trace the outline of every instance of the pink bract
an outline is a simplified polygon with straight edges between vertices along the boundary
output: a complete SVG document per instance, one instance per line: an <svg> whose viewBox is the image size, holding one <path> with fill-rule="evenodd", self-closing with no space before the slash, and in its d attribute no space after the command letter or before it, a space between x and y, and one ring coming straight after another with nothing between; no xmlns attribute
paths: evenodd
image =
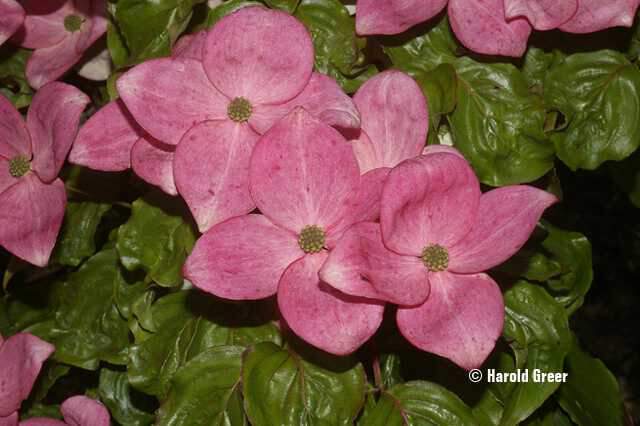
<svg viewBox="0 0 640 426"><path fill-rule="evenodd" d="M493 348L502 331L504 310L501 292L497 284L483 272L501 263L518 251L527 240L545 209L557 201L553 195L533 187L520 185L500 188L481 194L476 176L462 156L451 148L427 150L427 154L402 163L391 171L383 189L380 224L365 221L349 228L320 271L321 279L340 291L351 295L398 304L397 321L401 333L414 345L423 350L444 356L465 369L475 368L482 364Z"/></svg>
<svg viewBox="0 0 640 426"><path fill-rule="evenodd" d="M575 14L578 8L579 0L504 0L505 16L508 21L517 18L527 18L532 27L538 30L549 30L557 28L571 19Z"/></svg>
<svg viewBox="0 0 640 426"><path fill-rule="evenodd" d="M383 304L334 291L318 279L317 273L325 259L327 250L337 241L348 226L363 219L357 216L365 211L359 203L367 204L367 191L360 197L360 176L357 162L350 146L340 133L298 108L277 123L257 142L252 155L249 174L251 194L262 214L240 216L214 226L198 240L184 267L184 276L199 288L222 298L238 300L265 298L276 294L281 313L289 327L307 342L328 352L341 355L353 352L375 332L382 318Z"/></svg>
<svg viewBox="0 0 640 426"><path fill-rule="evenodd" d="M85 51L99 38L105 33L107 28L106 7L106 0L54 0L50 1L34 0L24 0L22 4L26 13L23 26L14 36L14 41L21 46L35 50L27 62L26 75L30 85L37 89L50 82L59 78L81 59Z"/></svg>
<svg viewBox="0 0 640 426"><path fill-rule="evenodd" d="M0 424L17 424L17 412L23 400L27 398L32 388L44 362L55 350L54 346L28 333L18 333L5 340L0 335Z"/></svg>
<svg viewBox="0 0 640 426"><path fill-rule="evenodd" d="M20 5L20 4L13 0L0 0L0 45L1 45L16 32L23 22L25 14L24 10Z"/></svg>
<svg viewBox="0 0 640 426"><path fill-rule="evenodd" d="M609 0L605 1L595 0L579 0L578 4L578 8L574 16L567 22L560 26L560 30L572 33L588 33L602 30L608 28L618 26L631 27L633 23L636 12L640 4L640 0Z"/></svg>
<svg viewBox="0 0 640 426"><path fill-rule="evenodd" d="M0 244L13 254L37 266L46 266L53 248L63 219L66 202L66 194L63 182L57 177L77 132L81 113L89 102L89 98L75 87L53 81L37 92L29 109L25 123L20 114L5 97L0 96L0 206Z"/></svg>
<svg viewBox="0 0 640 426"><path fill-rule="evenodd" d="M48 418L31 418L25 421L20 422L20 426L110 426L110 416L108 411L104 405L97 401L88 397L81 395L68 398L64 401L60 408L65 422Z"/></svg>

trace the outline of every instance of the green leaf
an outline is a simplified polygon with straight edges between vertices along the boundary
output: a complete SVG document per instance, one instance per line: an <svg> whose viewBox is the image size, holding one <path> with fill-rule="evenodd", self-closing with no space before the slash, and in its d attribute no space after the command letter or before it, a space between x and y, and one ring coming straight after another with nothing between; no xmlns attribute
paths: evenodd
<svg viewBox="0 0 640 426"><path fill-rule="evenodd" d="M448 114L452 112L456 106L457 100L457 96L458 80L455 69L451 64L443 64L428 72L416 74L415 78L422 89L425 96L428 101L430 129L435 132L438 129L441 118L444 114Z"/></svg>
<svg viewBox="0 0 640 426"><path fill-rule="evenodd" d="M25 70L27 60L31 54L30 50L14 47L6 43L0 47L0 95L3 95L13 103L16 108L23 108L31 103L33 92L26 79Z"/></svg>
<svg viewBox="0 0 640 426"><path fill-rule="evenodd" d="M254 426L352 425L364 402L366 381L363 367L359 364L354 365L347 359L336 359L331 362L331 368L318 365L287 349L283 349L272 343L260 343L249 350L244 359L242 378L246 413Z"/></svg>
<svg viewBox="0 0 640 426"><path fill-rule="evenodd" d="M530 415L548 399L558 388L559 383L551 382L538 383L533 380L534 368L544 373L555 373L562 372L564 359L570 348L571 340L567 315L563 307L559 304L541 287L521 281L504 293L506 314L503 335L515 353L515 369L528 369L530 378L529 382L510 383L500 389L503 396L504 412L500 424L504 426L516 425Z"/></svg>
<svg viewBox="0 0 640 426"><path fill-rule="evenodd" d="M546 138L544 131L546 115L542 100L530 92L526 81L518 70L510 64L485 64L476 62L468 58L461 58L455 64L459 78L457 107L450 117L450 121L455 145L471 163L482 182L494 186L499 186L534 181L543 175L553 167L553 147Z"/></svg>
<svg viewBox="0 0 640 426"><path fill-rule="evenodd" d="M385 389L388 389L396 385L404 382L401 372L401 358L396 354L384 354L380 356L380 365L382 384Z"/></svg>
<svg viewBox="0 0 640 426"><path fill-rule="evenodd" d="M264 0L266 4L270 7L275 9L279 9L285 11L289 13L293 13L296 9L300 1L301 0Z"/></svg>
<svg viewBox="0 0 640 426"><path fill-rule="evenodd" d="M95 253L96 249L95 240L96 232L101 221L106 212L111 208L110 204L89 202L69 202L66 208L64 220L52 258L52 262L69 266L77 266L85 259Z"/></svg>
<svg viewBox="0 0 640 426"><path fill-rule="evenodd" d="M92 370L97 369L100 360L118 364L126 364L126 349L129 343L127 322L120 316L113 297L119 286L127 285L121 273L116 252L111 248L99 252L82 265L79 270L68 275L65 280L50 284L41 284L51 286L47 305L46 316L39 318L40 321L29 326L26 330L54 344L56 348L53 359L70 365Z"/></svg>
<svg viewBox="0 0 640 426"><path fill-rule="evenodd" d="M129 270L135 270L141 268L147 272L148 278L162 286L180 286L183 282L181 270L184 262L195 242L196 237L193 227L185 220L186 214L185 210L174 204L176 199L154 194L137 200L133 203L131 217L128 222L119 228L116 245L122 264Z"/></svg>
<svg viewBox="0 0 640 426"><path fill-rule="evenodd" d="M566 359L568 378L567 382L562 384L557 394L558 402L571 417L574 422L581 426L598 426L602 425L615 426L621 426L625 424L624 417L623 398L618 384L614 376L600 360L592 357L580 349L576 341Z"/></svg>
<svg viewBox="0 0 640 426"><path fill-rule="evenodd" d="M225 16L247 6L262 6L262 3L256 1L246 0L230 0L222 3L212 9L209 9L205 23L205 28L210 28L221 19Z"/></svg>
<svg viewBox="0 0 640 426"><path fill-rule="evenodd" d="M128 65L134 65L153 58L169 56L173 45L178 37L185 29L192 15L193 6L204 0L120 0L115 6L115 23L117 27L110 27L111 36L109 38L111 52L115 53L117 61L121 66L124 62ZM129 53L127 61L123 61L124 46Z"/></svg>
<svg viewBox="0 0 640 426"><path fill-rule="evenodd" d="M361 426L427 426L444 425L469 426L478 424L474 418L471 409L454 394L437 384L421 381L414 381L397 385L391 389L383 392L375 408L362 423Z"/></svg>
<svg viewBox="0 0 640 426"><path fill-rule="evenodd" d="M619 52L604 50L603 51L575 54L567 57L557 65L551 68L546 76L544 96L548 107L559 110L564 115L567 122L566 128L552 134L551 138L556 148L558 157L573 170L580 168L592 170L607 160L622 160L631 154L640 145L640 127L636 126L640 119L640 71Z"/></svg>
<svg viewBox="0 0 640 426"><path fill-rule="evenodd" d="M268 341L280 344L281 340L278 328L270 321L260 316L261 303L246 303L241 305L226 303L206 296L196 291L181 291L160 298L151 308L151 315L155 332L130 348L128 370L129 379L132 385L143 392L161 397L166 396L171 380L181 366L199 354L212 347L227 345L244 346L259 342Z"/></svg>
<svg viewBox="0 0 640 426"><path fill-rule="evenodd" d="M364 40L356 38L355 29L355 20L339 0L301 0L297 9L295 15L307 28L311 35L315 50L315 71L331 76L349 93L353 93L365 81L377 72L374 66L366 64L366 59L362 51Z"/></svg>
<svg viewBox="0 0 640 426"><path fill-rule="evenodd" d="M195 357L179 369L174 378L167 398L162 404L158 412L157 425L169 425L173 426L186 425L219 425L240 426L248 424L244 415L242 399L240 392L241 387L240 383L243 347L233 346L220 346L211 348Z"/></svg>
<svg viewBox="0 0 640 426"><path fill-rule="evenodd" d="M101 400L108 408L113 419L121 424L131 426L140 426L149 425L154 422L155 416L139 409L135 406L131 398L129 385L126 372L120 372L102 368L100 374L98 392Z"/></svg>
<svg viewBox="0 0 640 426"><path fill-rule="evenodd" d="M531 47L527 51L522 68L522 73L529 85L530 90L537 94L542 95L544 91L544 82L546 74L550 68L561 61L565 57L560 51L556 50L552 52L546 52L540 48Z"/></svg>

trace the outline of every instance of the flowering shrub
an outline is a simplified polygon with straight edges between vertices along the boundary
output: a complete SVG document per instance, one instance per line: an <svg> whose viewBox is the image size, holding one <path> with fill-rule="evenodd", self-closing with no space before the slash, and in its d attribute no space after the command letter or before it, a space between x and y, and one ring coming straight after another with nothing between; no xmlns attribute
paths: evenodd
<svg viewBox="0 0 640 426"><path fill-rule="evenodd" d="M0 264L4 270L0 297L0 426L198 425L202 424L251 425L620 425L633 416L623 404L623 392L611 371L627 371L590 355L584 304L598 303L590 290L592 279L637 272L639 202L640 84L637 0L359 0L345 6L340 0L54 0L0 0ZM626 213L614 220L599 214L604 200ZM600 256L609 249L617 254L602 262ZM611 184L584 185L597 179Z"/></svg>

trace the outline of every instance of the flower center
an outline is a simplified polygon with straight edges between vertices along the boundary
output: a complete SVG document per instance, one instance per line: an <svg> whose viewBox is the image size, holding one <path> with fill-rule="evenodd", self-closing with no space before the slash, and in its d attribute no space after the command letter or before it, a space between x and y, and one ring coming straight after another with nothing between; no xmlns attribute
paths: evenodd
<svg viewBox="0 0 640 426"><path fill-rule="evenodd" d="M252 113L252 105L246 98L242 97L235 97L229 104L227 110L228 115L230 119L236 122L246 122L250 117Z"/></svg>
<svg viewBox="0 0 640 426"><path fill-rule="evenodd" d="M431 271L436 272L444 271L448 266L449 256L447 250L443 247L439 245L436 244L425 247L423 250L421 258L426 267Z"/></svg>
<svg viewBox="0 0 640 426"><path fill-rule="evenodd" d="M11 176L15 178L19 178L25 175L30 169L30 162L28 158L24 156L16 156L9 161L9 172Z"/></svg>
<svg viewBox="0 0 640 426"><path fill-rule="evenodd" d="M81 17L77 15L73 14L69 15L67 15L64 20L64 26L67 31L72 33L78 31L81 27L84 21L85 20Z"/></svg>
<svg viewBox="0 0 640 426"><path fill-rule="evenodd" d="M325 243L325 233L323 229L315 225L309 225L304 227L299 235L298 242L301 249L306 253L316 253L320 252L323 248Z"/></svg>

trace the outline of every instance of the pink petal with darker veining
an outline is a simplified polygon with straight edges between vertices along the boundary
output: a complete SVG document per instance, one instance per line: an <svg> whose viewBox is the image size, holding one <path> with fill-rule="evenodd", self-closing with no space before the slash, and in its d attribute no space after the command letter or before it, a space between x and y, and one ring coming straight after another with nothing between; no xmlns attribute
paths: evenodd
<svg viewBox="0 0 640 426"><path fill-rule="evenodd" d="M345 129L356 128L360 127L360 115L353 101L340 87L333 78L319 73L313 73L307 85L299 95L284 104L262 105L257 105L254 109L249 122L254 129L261 134L265 132L277 121L283 117L296 107L300 106L326 124Z"/></svg>
<svg viewBox="0 0 640 426"><path fill-rule="evenodd" d="M502 263L518 251L525 243L533 231L544 210L556 202L557 198L548 192L532 187L524 186L510 186L494 189L481 196L477 219L469 234L449 250L449 270L461 273L470 273L481 272Z"/></svg>
<svg viewBox="0 0 640 426"><path fill-rule="evenodd" d="M23 23L25 15L24 9L20 5L20 4L13 0L0 0L0 45L1 45L18 30Z"/></svg>
<svg viewBox="0 0 640 426"><path fill-rule="evenodd" d="M67 398L61 405L60 410L63 415L65 422L70 426L110 426L110 416L108 411L104 405L97 401L82 395Z"/></svg>
<svg viewBox="0 0 640 426"><path fill-rule="evenodd" d="M36 49L50 47L59 43L71 34L64 28L64 20L66 16L74 13L73 2L65 0L52 0L48 1L36 0L23 0L22 5L26 14L23 25L15 35L13 41L23 47L32 49Z"/></svg>
<svg viewBox="0 0 640 426"><path fill-rule="evenodd" d="M120 99L108 103L89 118L80 129L69 155L69 162L88 167L95 170L110 171L122 171L131 167L131 150L134 144L144 135L144 131L139 127Z"/></svg>
<svg viewBox="0 0 640 426"><path fill-rule="evenodd" d="M301 22L286 13L261 7L245 7L223 18L210 30L205 47L203 61L205 70L211 81L219 90L230 98L243 97L249 100L253 105L280 103L286 102L302 92L311 77L314 59L313 45L309 33Z"/></svg>
<svg viewBox="0 0 640 426"><path fill-rule="evenodd" d="M477 368L484 362L491 352L502 331L504 319L504 304L501 292L496 283L487 274L465 275L452 274L446 271L430 274L431 292L427 300L423 305L413 308L399 308L397 314L397 322L400 331L413 345L423 350L447 358L466 370Z"/></svg>
<svg viewBox="0 0 640 426"><path fill-rule="evenodd" d="M318 272L327 257L326 251L312 255L307 255L294 263L285 271L278 288L278 307L288 326L300 337L310 344L335 355L347 355L355 351L375 333L381 322L384 309L383 303L344 294L319 280Z"/></svg>
<svg viewBox="0 0 640 426"><path fill-rule="evenodd" d="M175 156L175 146L164 144L154 139L148 135L137 140L131 151L131 161L134 172L141 178L147 182L160 188L166 193L170 195L177 195L177 191L173 171L173 163Z"/></svg>
<svg viewBox="0 0 640 426"><path fill-rule="evenodd" d="M43 184L33 172L29 172L15 184L0 194L0 240L0 245L15 255L32 264L42 267L47 264L55 243L63 219L66 202L66 194L63 182L59 178L49 184Z"/></svg>
<svg viewBox="0 0 640 426"><path fill-rule="evenodd" d="M0 416L0 426L18 426L18 412L16 411L8 416L2 417L4 416Z"/></svg>
<svg viewBox="0 0 640 426"><path fill-rule="evenodd" d="M382 34L397 34L402 32L417 24L425 21L435 16L446 6L447 0L358 0L356 11L356 30L359 35Z"/></svg>
<svg viewBox="0 0 640 426"><path fill-rule="evenodd" d="M196 221L201 232L205 232L214 225L230 218L251 212L256 207L249 192L249 167L251 154L259 136L246 124L236 123L230 120L204 122L191 129L184 137L177 147L173 169L178 190L187 203Z"/></svg>
<svg viewBox="0 0 640 426"><path fill-rule="evenodd" d="M58 82L54 82L47 85L37 92L29 108L27 116L27 124L32 140L33 157L32 168L44 182L50 182L55 179L65 160L78 131L78 126L82 112L90 100L86 95L73 86Z"/></svg>
<svg viewBox="0 0 640 426"><path fill-rule="evenodd" d="M75 42L70 38L66 38L58 43L49 47L36 49L28 59L26 67L26 73L27 79L31 87L35 89L39 89L48 83L56 80L62 76L76 63L82 58L82 52L77 52L75 48Z"/></svg>
<svg viewBox="0 0 640 426"><path fill-rule="evenodd" d="M578 0L504 0L505 14L506 19L509 20L516 18L527 18L533 28L540 30L548 30L555 29L569 20L576 12L578 8Z"/></svg>
<svg viewBox="0 0 640 426"><path fill-rule="evenodd" d="M360 180L357 162L350 146L341 134L329 126L317 120L301 108L297 108L276 124L260 138L254 150L250 167L250 192L259 209L276 224L292 231L298 234L306 225L316 225L328 230L351 212L353 194L357 194Z"/></svg>
<svg viewBox="0 0 640 426"><path fill-rule="evenodd" d="M183 35L176 43L173 48L172 56L176 58L188 58L200 61L202 61L204 47L207 37L207 31L203 30L193 34Z"/></svg>
<svg viewBox="0 0 640 426"><path fill-rule="evenodd" d="M282 274L287 266L304 255L298 244L296 235L274 225L262 215L247 215L234 218L215 226L201 236L187 260L183 270L185 278L202 290L223 298L237 300L249 300L265 298L275 294Z"/></svg>
<svg viewBox="0 0 640 426"><path fill-rule="evenodd" d="M0 346L0 416L8 416L19 409L23 400L27 398L44 362L55 350L54 346L29 333L18 333L5 340Z"/></svg>
<svg viewBox="0 0 640 426"><path fill-rule="evenodd" d="M444 152L426 155L405 161L391 171L384 186L381 202L381 213L380 217L383 239L388 248L400 254L420 256L425 247L432 244L437 244L446 248L456 243L468 233L475 221L480 197L479 183L473 171L467 162L458 155Z"/></svg>
<svg viewBox="0 0 640 426"><path fill-rule="evenodd" d="M384 245L382 241L379 224L370 222L362 222L351 227L339 241L336 247L331 251L327 260L320 271L320 278L338 290L351 295L381 300L405 306L415 306L423 303L429 294L428 270L418 257L399 255L388 250Z"/></svg>
<svg viewBox="0 0 640 426"><path fill-rule="evenodd" d="M104 34L106 33L108 24L107 13L107 0L76 0L76 4L80 13L86 17L86 21L81 28L80 34L75 44L76 51L83 53Z"/></svg>
<svg viewBox="0 0 640 426"><path fill-rule="evenodd" d="M450 0L448 7L449 20L452 28L459 41L469 49L477 53L492 55L519 57L523 55L527 47L527 41L531 31L531 27L526 19L520 18L506 22L503 0Z"/></svg>
<svg viewBox="0 0 640 426"><path fill-rule="evenodd" d="M30 418L20 422L18 426L67 426L67 423L62 421L49 418Z"/></svg>
<svg viewBox="0 0 640 426"><path fill-rule="evenodd" d="M628 27L632 26L637 9L640 3L640 0L580 0L576 14L567 22L560 26L561 31L576 33L589 33L599 31L607 28L619 26Z"/></svg>
<svg viewBox="0 0 640 426"><path fill-rule="evenodd" d="M16 109L10 101L0 94L0 156L9 159L19 155L26 156L30 158L32 153L30 137L25 123L21 115Z"/></svg>
<svg viewBox="0 0 640 426"><path fill-rule="evenodd" d="M227 119L227 107L229 100L214 88L205 74L201 62L191 59L176 59L164 58L147 61L133 68L118 79L117 86L119 94L136 121L153 137L165 143L176 145L189 128L205 120Z"/></svg>
<svg viewBox="0 0 640 426"><path fill-rule="evenodd" d="M361 127L370 141L371 154L366 150L365 158L358 158L362 173L374 168L385 167L394 167L404 160L419 156L426 142L429 123L427 106L425 98L420 88L412 78L402 72L391 70L379 74L367 81L357 92L354 97L354 101L361 115ZM356 156L362 151L356 147Z"/></svg>

